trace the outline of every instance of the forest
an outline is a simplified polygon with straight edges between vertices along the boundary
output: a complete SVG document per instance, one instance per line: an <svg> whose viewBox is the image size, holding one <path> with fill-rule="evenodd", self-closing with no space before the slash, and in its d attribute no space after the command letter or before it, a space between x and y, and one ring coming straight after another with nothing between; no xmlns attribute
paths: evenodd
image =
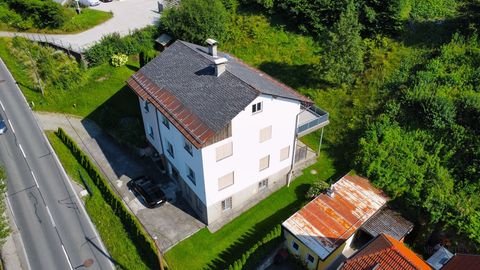
<svg viewBox="0 0 480 270"><path fill-rule="evenodd" d="M326 151L336 159L338 167L347 170L353 167L357 173L367 177L392 198L391 205L415 223L416 229L408 242L419 252L425 252L424 247L433 241L440 241L456 251L480 252L480 107L480 41L478 36L480 1L476 0L235 0L183 0L177 8L166 10L161 20L161 28L179 38L200 44L208 37L213 37L222 42L235 53L228 44L243 42L247 36L254 38L255 32L241 33L242 14L260 14L267 17L271 25L280 25L281 29L312 38L316 42L311 63L285 67L257 64L260 68L300 91L330 112L331 122L326 131ZM260 25L260 21L247 23Z"/></svg>

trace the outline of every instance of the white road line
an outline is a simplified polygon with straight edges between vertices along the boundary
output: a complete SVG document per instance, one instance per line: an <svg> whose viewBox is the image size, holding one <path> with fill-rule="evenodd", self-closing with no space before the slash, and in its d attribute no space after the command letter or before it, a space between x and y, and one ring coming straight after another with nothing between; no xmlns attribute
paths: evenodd
<svg viewBox="0 0 480 270"><path fill-rule="evenodd" d="M1 106L3 111L5 111L5 109L3 104L0 100L0 106Z"/></svg>
<svg viewBox="0 0 480 270"><path fill-rule="evenodd" d="M8 121L8 122L11 128L13 133L15 133L15 130L9 118Z"/></svg>
<svg viewBox="0 0 480 270"><path fill-rule="evenodd" d="M22 154L26 160L26 156L24 151L21 145L22 144L18 144L19 147L22 153Z"/></svg>
<svg viewBox="0 0 480 270"><path fill-rule="evenodd" d="M56 225L54 221L53 217L47 205L46 208L46 209L49 216L52 224L54 228L55 226L56 228Z"/></svg>
<svg viewBox="0 0 480 270"><path fill-rule="evenodd" d="M61 246L65 256L68 262L70 270L73 270L73 268L70 260L65 249L64 245L62 244Z"/></svg>
<svg viewBox="0 0 480 270"><path fill-rule="evenodd" d="M32 170L31 172L32 176L36 184L37 188L39 188L39 185L35 176Z"/></svg>

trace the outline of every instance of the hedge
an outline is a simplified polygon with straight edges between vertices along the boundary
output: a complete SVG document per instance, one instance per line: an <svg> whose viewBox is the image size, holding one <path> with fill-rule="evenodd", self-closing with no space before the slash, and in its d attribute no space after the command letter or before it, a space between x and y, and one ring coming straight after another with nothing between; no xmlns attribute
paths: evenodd
<svg viewBox="0 0 480 270"><path fill-rule="evenodd" d="M66 133L63 129L59 128L55 133L60 139L70 150L73 155L76 159L86 171L95 184L101 192L101 195L120 219L124 227L141 255L147 258L147 261L153 262L156 264L155 269L159 268L158 264L159 260L157 254L159 254L156 246L153 241L136 218L125 206L122 201L112 189L109 182L104 178L90 159Z"/></svg>
<svg viewBox="0 0 480 270"><path fill-rule="evenodd" d="M269 255L269 253L283 241L281 234L281 226L277 224L277 226L260 240L256 243L242 255L240 259L238 259L228 266L228 270L252 269L256 269L259 263Z"/></svg>

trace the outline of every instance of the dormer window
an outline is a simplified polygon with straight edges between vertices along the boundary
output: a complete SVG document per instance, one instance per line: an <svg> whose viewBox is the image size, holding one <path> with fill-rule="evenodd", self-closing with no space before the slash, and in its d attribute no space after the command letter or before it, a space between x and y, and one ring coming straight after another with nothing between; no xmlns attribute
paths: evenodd
<svg viewBox="0 0 480 270"><path fill-rule="evenodd" d="M252 114L254 114L262 111L262 102L258 102L258 103L252 105Z"/></svg>

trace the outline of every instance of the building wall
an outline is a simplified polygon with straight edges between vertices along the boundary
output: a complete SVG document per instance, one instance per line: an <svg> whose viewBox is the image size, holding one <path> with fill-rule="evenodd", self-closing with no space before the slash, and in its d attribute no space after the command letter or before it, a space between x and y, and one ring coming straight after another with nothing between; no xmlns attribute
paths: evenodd
<svg viewBox="0 0 480 270"><path fill-rule="evenodd" d="M313 269L322 270L326 269L341 255L342 255L345 249L349 248L352 241L354 237L354 234L349 238L341 245L328 256L325 260L321 260L317 254L316 254L310 249L289 232L288 230L284 229L285 244L290 253L299 257L306 264L308 269L313 270ZM307 259L309 253L314 258L314 262L309 262ZM293 249L293 241L299 246L298 250Z"/></svg>
<svg viewBox="0 0 480 270"><path fill-rule="evenodd" d="M232 120L232 137L208 146L202 149L202 153L205 182L206 204L208 209L221 209L221 202L227 198L232 197L233 210L244 207L243 202L257 194L257 188L260 181L268 178L268 185L274 185L282 176L276 175L281 171L286 174L285 169L290 167L292 159L296 115L300 112L300 105L298 101L293 101L281 98L274 98L270 96L263 95L258 97ZM233 155L220 161L216 161L216 151L218 147L228 142L233 142ZM218 187L218 178L234 171L234 184L220 191ZM260 130L272 125L271 139L260 143ZM270 154L269 168L259 171L259 165L260 159ZM290 146L288 158L280 162L280 149ZM262 111L252 114L251 106L262 101ZM209 215L209 222L221 217L223 213L219 212L214 215ZM230 215L227 210L223 215Z"/></svg>
<svg viewBox="0 0 480 270"><path fill-rule="evenodd" d="M159 129L156 117L156 109L152 104L148 103L148 112L145 108L144 101L142 98L138 97L140 110L141 111L144 125L144 129L146 136L147 140L152 144L159 153L159 154L163 154L162 149L160 142L160 138ZM149 134L150 130L150 126L153 130L153 139Z"/></svg>
<svg viewBox="0 0 480 270"><path fill-rule="evenodd" d="M184 137L171 122L168 129L162 122L162 115L150 104L148 113L144 108L143 100L139 99L143 118L146 137L159 153L164 154L170 175L174 167L179 172L183 194L192 207L200 216L204 216L203 211L197 209L207 209L208 214L203 221L208 224L212 222L231 219L250 207L280 187L286 184L286 177L291 165L293 154L293 143L295 131L296 117L300 110L300 102L281 98L275 98L265 95L261 95L250 104L232 120L232 136L201 149L197 149L192 145L192 156L184 148ZM219 161L216 160L217 148L230 142L234 145L232 155ZM219 191L218 179L232 172L234 176L234 184ZM271 138L260 143L260 130L269 126L272 127ZM270 155L268 168L259 171L260 158ZM232 209L222 210L222 201L230 197L232 198ZM287 159L280 161L280 149L290 146ZM188 179L188 166L195 172L195 184ZM252 105L262 102L262 108L260 112L252 113ZM268 178L268 186L259 190L259 182ZM173 145L174 158L167 151L168 143ZM149 134L150 125L153 129L153 139Z"/></svg>

